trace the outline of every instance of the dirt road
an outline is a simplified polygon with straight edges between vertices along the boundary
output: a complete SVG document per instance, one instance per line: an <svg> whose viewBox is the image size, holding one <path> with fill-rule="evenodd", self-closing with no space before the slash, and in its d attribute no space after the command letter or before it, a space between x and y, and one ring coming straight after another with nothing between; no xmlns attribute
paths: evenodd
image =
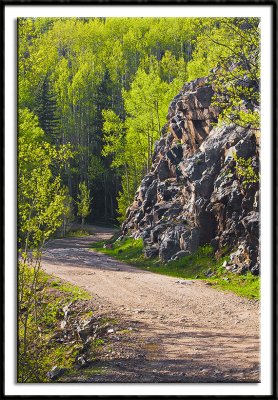
<svg viewBox="0 0 278 400"><path fill-rule="evenodd" d="M185 281L140 270L88 249L91 242L109 238L113 232L108 229L95 227L95 232L93 236L78 238L57 239L48 244L43 257L43 264L45 271L79 286L90 292L95 300L97 312L102 312L121 319L131 330L131 335L128 343L132 343L132 354L126 357L116 352L106 361L107 372L98 376L76 379L81 381L126 382L260 382L259 357L259 302L239 297L231 293L218 291L197 280ZM117 338L121 348L121 339Z"/></svg>

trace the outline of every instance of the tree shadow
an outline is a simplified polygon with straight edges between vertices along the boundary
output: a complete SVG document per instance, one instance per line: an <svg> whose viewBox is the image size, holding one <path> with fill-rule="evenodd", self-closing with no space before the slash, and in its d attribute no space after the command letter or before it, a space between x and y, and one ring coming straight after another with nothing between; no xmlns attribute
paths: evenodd
<svg viewBox="0 0 278 400"><path fill-rule="evenodd" d="M72 240L64 239L56 239L48 244L43 252L42 264L46 263L68 267L81 268L88 268L92 270L96 269L99 270L124 271L130 273L143 273L147 274L151 272L128 265L105 254L98 252L89 249L90 242L89 241L80 240L76 238L69 238Z"/></svg>
<svg viewBox="0 0 278 400"><path fill-rule="evenodd" d="M166 327L165 331L152 337L148 337L145 343L139 345L132 357L119 356L108 360L98 360L90 363L87 368L86 378L82 377L82 372L71 378L70 382L97 382L110 383L114 382L129 383L253 383L260 383L260 365L258 361L248 360L247 356L251 353L258 354L258 337L254 335L234 334L216 330L212 332L208 330L191 331L171 333ZM169 349L169 345L175 348L173 354L164 350ZM141 323L139 328L145 330L149 328ZM195 349L191 350L189 345L191 340L195 341L192 345ZM189 348L188 352L183 351L184 346ZM196 337L200 340L196 348ZM239 343L243 348L236 350ZM93 371L103 370L100 374Z"/></svg>

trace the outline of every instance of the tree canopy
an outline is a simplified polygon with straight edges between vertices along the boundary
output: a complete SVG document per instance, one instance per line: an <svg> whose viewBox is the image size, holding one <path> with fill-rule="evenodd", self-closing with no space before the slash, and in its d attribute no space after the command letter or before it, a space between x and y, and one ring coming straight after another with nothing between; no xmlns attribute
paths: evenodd
<svg viewBox="0 0 278 400"><path fill-rule="evenodd" d="M144 174L149 171L155 141L161 136L161 129L165 122L169 103L185 82L201 76L210 75L216 92L215 103L222 110L220 121L231 121L241 125L259 127L259 99L258 90L260 77L259 58L260 43L259 20L254 18L19 18L18 23L18 102L21 130L29 130L19 150L24 153L28 142L39 142L43 136L45 152L47 144L59 154L59 147L70 143L74 156L56 170L62 186L68 188L68 194L77 201L79 184L84 181L94 199L92 214L93 219L111 221L123 217Z"/></svg>

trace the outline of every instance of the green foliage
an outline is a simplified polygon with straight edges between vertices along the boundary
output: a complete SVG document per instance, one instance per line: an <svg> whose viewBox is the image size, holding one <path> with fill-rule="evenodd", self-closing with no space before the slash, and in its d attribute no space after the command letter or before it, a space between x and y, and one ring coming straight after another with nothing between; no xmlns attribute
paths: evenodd
<svg viewBox="0 0 278 400"><path fill-rule="evenodd" d="M209 74L212 68L218 67L217 71L210 76L216 93L214 103L221 109L220 122L234 122L243 126L250 125L257 130L259 124L259 114L256 108L259 104L259 62L260 44L258 18L225 18L33 18L19 18L18 23L18 45L19 108L27 107L38 116L40 125L46 133L46 140L51 143L71 143L76 154L73 160L67 164L61 175L63 183L68 185L70 197L76 198L80 181L86 181L95 199L94 213L114 220L117 200L120 221L124 218L125 210L129 206L143 176L150 168L154 142L160 135L167 113L169 103L186 81Z"/></svg>
<svg viewBox="0 0 278 400"><path fill-rule="evenodd" d="M18 131L18 231L20 248L26 253L28 249L38 249L42 247L44 243L62 224L63 215L68 212L68 207L65 203L67 197L65 188L62 187L59 171L61 167L71 156L71 151L69 146L61 146L58 150L48 143L44 141L44 132L38 125L38 120L36 116L28 110L19 110Z"/></svg>
<svg viewBox="0 0 278 400"><path fill-rule="evenodd" d="M32 18L19 18L18 23L18 86L20 108L27 107L38 115L40 125L46 133L47 142L65 144L70 142L76 152L74 158L65 168L61 177L68 186L70 196L76 199L79 182L86 180L95 199L94 212L114 219L117 197L119 219L123 220L126 209L130 204L143 175L149 170L155 140L159 137L167 112L169 103L185 82L209 74L212 68L219 67L210 75L216 94L213 102L221 111L219 122L233 122L243 126L251 125L256 130L259 125L259 74L260 40L259 20L255 18L224 18Z"/></svg>
<svg viewBox="0 0 278 400"><path fill-rule="evenodd" d="M43 315L50 326L55 322L56 303L45 303L44 279L41 273L41 253L44 243L62 228L64 236L73 217L72 198L77 199L78 212L83 224L90 211L90 187L94 200L94 212L114 222L116 206L120 222L124 219L126 209L131 203L142 177L150 170L154 143L159 138L167 113L169 103L186 81L208 74L211 68L219 67L210 77L216 93L214 103L221 111L220 122L231 121L242 126L251 126L257 130L259 125L259 66L260 44L258 19L252 18L18 18L18 237L19 257L18 278L19 332L19 375L22 382L37 382L46 378L41 374L53 358L65 362L65 355L61 347L46 352L41 327ZM202 273L216 262L205 248L184 259L165 265L142 257L142 241L127 241L113 244L113 249L100 249L111 255L157 272L183 277L191 277ZM258 177L252 168L250 160L236 159L236 172L245 185L257 181ZM258 282L247 277L241 286L248 289L251 284L258 289ZM78 351L73 348L70 357ZM70 293L75 299L80 295Z"/></svg>
<svg viewBox="0 0 278 400"><path fill-rule="evenodd" d="M213 104L221 110L219 122L232 123L245 127L250 126L258 130L260 124L258 107L260 100L259 85L260 87L260 31L258 18L208 18L199 20L200 33L197 38L195 48L192 59L188 65L189 78L192 79L209 74L211 69L217 67L216 71L211 74L212 83L215 91L214 102Z"/></svg>
<svg viewBox="0 0 278 400"><path fill-rule="evenodd" d="M76 342L68 344L59 343L53 339L60 329L60 322L63 315L62 308L70 303L89 300L91 297L88 293L76 286L56 280L55 280L41 271L37 271L34 265L28 267L20 262L19 265L19 284L25 287L25 291L19 291L18 336L18 367L17 372L18 382L48 382L49 380L46 374L55 364L62 368L72 368L79 350L80 344ZM37 280L37 285L34 289L34 280Z"/></svg>
<svg viewBox="0 0 278 400"><path fill-rule="evenodd" d="M61 183L60 171L72 154L69 146L64 145L57 148L47 142L43 131L39 126L37 117L26 108L19 109L18 116L18 251L19 255L18 270L18 376L19 382L40 381L42 353L46 356L48 352L44 347L41 340L40 325L41 311L40 307L44 298L44 288L45 280L41 272L41 254L44 244L57 230L61 226L64 219L69 214L68 193Z"/></svg>
<svg viewBox="0 0 278 400"><path fill-rule="evenodd" d="M115 241L112 248L103 248L104 242L94 243L93 248L104 253L112 256L122 261L125 261L140 268L148 270L166 275L179 277L182 278L195 278L196 275L202 274L203 279L205 277L204 273L214 265L215 261L213 257L211 246L205 246L201 248L193 255L188 256L181 259L165 263L159 262L157 258L153 259L148 259L143 256L143 244L142 239L135 240L131 238L126 238L122 241Z"/></svg>
<svg viewBox="0 0 278 400"><path fill-rule="evenodd" d="M85 219L90 213L91 212L90 208L91 200L90 195L90 191L85 182L81 182L79 185L79 189L78 198L77 202L78 210L77 214L82 218L82 227L83 227Z"/></svg>
<svg viewBox="0 0 278 400"><path fill-rule="evenodd" d="M260 177L259 176L254 170L252 166L252 158L245 159L241 157L238 157L235 152L233 155L234 161L235 159L236 164L235 168L237 176L242 179L242 183L244 187L248 187L246 186L251 183L255 183L259 182Z"/></svg>
<svg viewBox="0 0 278 400"><path fill-rule="evenodd" d="M143 255L143 243L141 239L135 240L131 238L126 238L121 241L115 241L111 247L104 247L105 242L94 243L91 248L114 257L122 261L135 266L141 269L148 270L159 274L171 276L184 279L202 279L210 282L213 287L231 291L242 296L255 299L259 299L260 293L260 278L253 276L250 272L245 275L237 275L226 271L222 266L223 262L228 258L226 256L216 260L211 246L207 245L201 247L194 253L183 258L165 263L160 262L157 258L151 259L146 259ZM213 276L207 279L208 270Z"/></svg>
<svg viewBox="0 0 278 400"><path fill-rule="evenodd" d="M127 209L132 202L134 197L135 189L131 191L130 189L129 182L130 177L124 176L123 179L122 186L122 190L119 192L119 196L117 197L118 207L117 211L119 215L117 219L120 224L124 222L126 214Z"/></svg>
<svg viewBox="0 0 278 400"><path fill-rule="evenodd" d="M162 81L156 70L152 68L147 74L144 69L138 68L135 78L132 83L129 91L123 91L125 110L127 115L125 123L127 132L126 137L127 145L133 156L136 161L142 160L137 169L141 172L142 167L147 173L150 168L152 152L153 152L154 141L160 137L161 129L165 122L170 99L172 98L172 94L167 83ZM167 93L170 91L170 95Z"/></svg>
<svg viewBox="0 0 278 400"><path fill-rule="evenodd" d="M69 194L69 192L68 187L65 187L64 192L64 199L63 203L64 207L62 218L63 219L62 232L62 236L66 236L67 231L69 230L69 226L70 224L74 219L73 199L72 198Z"/></svg>
<svg viewBox="0 0 278 400"><path fill-rule="evenodd" d="M78 229L74 230L69 230L69 231L66 236L69 237L79 237L90 236L91 234L88 230L84 229Z"/></svg>
<svg viewBox="0 0 278 400"><path fill-rule="evenodd" d="M102 115L104 119L103 127L104 137L104 145L101 153L105 156L113 155L113 159L110 167L119 167L124 165L127 161L127 157L125 151L125 145L126 141L124 128L125 126L123 122L117 114L112 110L102 110Z"/></svg>
<svg viewBox="0 0 278 400"><path fill-rule="evenodd" d="M71 284L67 282L63 283L62 282L59 286L59 291L67 294L69 300L73 302L79 300L87 300L91 298L91 295L87 292L81 288L77 286Z"/></svg>
<svg viewBox="0 0 278 400"><path fill-rule="evenodd" d="M250 271L245 275L237 275L223 270L223 269L219 268L218 272L214 276L214 277L209 280L213 285L213 287L223 290L231 291L241 296L253 299L260 300L260 279L258 276L254 276Z"/></svg>
<svg viewBox="0 0 278 400"><path fill-rule="evenodd" d="M159 69L159 65L156 59L152 58L147 60L152 64L147 63L146 70L139 66L129 90L123 90L122 94L124 102L124 108L126 117L124 122L113 110L103 110L104 123L103 127L105 144L102 151L103 156L113 155L111 166L122 171L122 188L117 199L118 203L119 222L123 220L128 206L129 206L140 183L142 178L151 168L152 157L155 141L159 139L162 127L165 123L169 103L178 89L176 88L182 84L177 79L168 83L160 78Z"/></svg>
<svg viewBox="0 0 278 400"><path fill-rule="evenodd" d="M88 169L88 174L90 181L92 185L99 184L107 171L106 170L103 162L100 156L91 153L90 157Z"/></svg>
<svg viewBox="0 0 278 400"><path fill-rule="evenodd" d="M78 188L78 182L85 180L92 191L95 201L94 211L105 216L107 221L109 214L113 219L117 196L119 201L118 210L122 218L144 173L149 169L154 142L160 134L160 129L164 122L169 102L186 80L186 64L191 55L191 39L197 35L194 19L172 18L19 18L18 23L19 52L18 56L19 74L19 104L21 108L27 107L39 117L40 126L44 129L49 142L57 144L71 142L76 157L63 169L62 180L69 186L69 195L76 199Z"/></svg>

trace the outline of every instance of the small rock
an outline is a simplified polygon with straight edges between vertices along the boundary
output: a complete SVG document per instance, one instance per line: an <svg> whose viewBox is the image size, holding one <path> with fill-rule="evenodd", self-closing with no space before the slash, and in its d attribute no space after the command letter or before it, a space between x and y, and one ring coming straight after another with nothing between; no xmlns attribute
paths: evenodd
<svg viewBox="0 0 278 400"><path fill-rule="evenodd" d="M108 248L110 249L114 246L112 244L105 244L104 243L103 248Z"/></svg>
<svg viewBox="0 0 278 400"><path fill-rule="evenodd" d="M62 320L61 323L60 327L61 325L61 329L64 329L67 323L67 321L66 320Z"/></svg>
<svg viewBox="0 0 278 400"><path fill-rule="evenodd" d="M85 342L85 344L88 344L92 342L94 338L92 336L88 336Z"/></svg>
<svg viewBox="0 0 278 400"><path fill-rule="evenodd" d="M57 379L63 374L64 370L64 369L59 368L56 366L54 366L51 370L47 372L46 376L52 380L56 380Z"/></svg>
<svg viewBox="0 0 278 400"><path fill-rule="evenodd" d="M114 333L114 329L112 328L110 329L109 330L108 328L107 333Z"/></svg>
<svg viewBox="0 0 278 400"><path fill-rule="evenodd" d="M157 256L159 252L159 250L158 245L156 245L149 247L145 247L144 252L145 257L148 258L153 258Z"/></svg>
<svg viewBox="0 0 278 400"><path fill-rule="evenodd" d="M66 318L70 311L69 308L72 304L72 302L70 302L70 303L62 308L63 312L64 312L65 318Z"/></svg>
<svg viewBox="0 0 278 400"><path fill-rule="evenodd" d="M172 256L171 260L177 260L186 256L190 254L188 251L181 250L179 251L175 254Z"/></svg>
<svg viewBox="0 0 278 400"><path fill-rule="evenodd" d="M214 274L213 273L211 269L208 269L205 274L207 278L208 277L210 277Z"/></svg>
<svg viewBox="0 0 278 400"><path fill-rule="evenodd" d="M189 280L184 280L180 281L180 284L185 284L189 285L193 284L193 282Z"/></svg>
<svg viewBox="0 0 278 400"><path fill-rule="evenodd" d="M82 356L79 356L76 358L76 362L79 364L77 365L84 366L87 364L87 361L83 355L80 355Z"/></svg>

